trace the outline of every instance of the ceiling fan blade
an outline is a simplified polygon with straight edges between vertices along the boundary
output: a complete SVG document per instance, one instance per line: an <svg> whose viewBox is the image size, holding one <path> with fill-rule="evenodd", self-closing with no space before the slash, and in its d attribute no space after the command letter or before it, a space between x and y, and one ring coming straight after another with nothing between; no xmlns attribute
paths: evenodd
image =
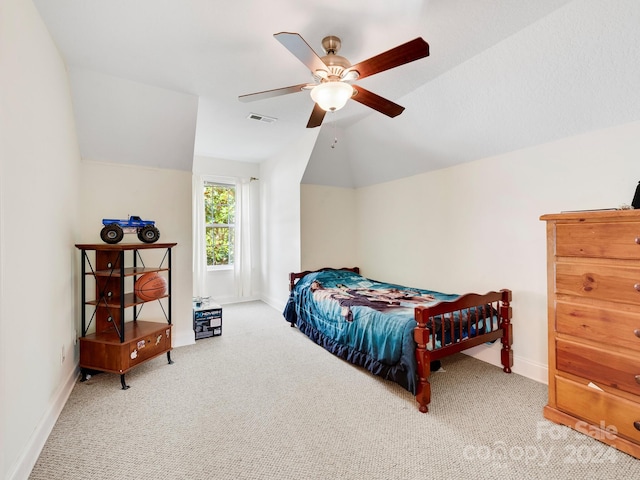
<svg viewBox="0 0 640 480"><path fill-rule="evenodd" d="M328 68L315 52L299 34L287 32L281 32L273 35L274 37L297 58L308 67L311 72L314 73L318 70L328 71Z"/></svg>
<svg viewBox="0 0 640 480"><path fill-rule="evenodd" d="M347 69L345 73L355 70L359 73L358 80L374 74L409 63L429 55L429 44L419 36L418 38L356 64Z"/></svg>
<svg viewBox="0 0 640 480"><path fill-rule="evenodd" d="M395 117L402 113L405 108L393 102L367 90L359 86L352 86L356 92L351 98L351 99L380 112L390 117Z"/></svg>
<svg viewBox="0 0 640 480"><path fill-rule="evenodd" d="M287 87L270 90L248 94L242 95L238 97L240 101L244 102L248 102L266 99L288 94L300 92L305 87L309 85L305 83Z"/></svg>
<svg viewBox="0 0 640 480"><path fill-rule="evenodd" d="M313 128L317 127L321 125L325 115L327 111L323 110L317 103L314 104L314 108L306 128Z"/></svg>

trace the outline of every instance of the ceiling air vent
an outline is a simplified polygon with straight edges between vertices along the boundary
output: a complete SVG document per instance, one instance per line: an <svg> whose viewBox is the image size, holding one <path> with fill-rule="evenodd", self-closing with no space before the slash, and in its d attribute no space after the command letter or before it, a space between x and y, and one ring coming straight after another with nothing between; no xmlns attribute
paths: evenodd
<svg viewBox="0 0 640 480"><path fill-rule="evenodd" d="M250 113L248 117L247 118L254 120L260 121L266 123L273 123L277 121L277 118L267 116L254 113Z"/></svg>

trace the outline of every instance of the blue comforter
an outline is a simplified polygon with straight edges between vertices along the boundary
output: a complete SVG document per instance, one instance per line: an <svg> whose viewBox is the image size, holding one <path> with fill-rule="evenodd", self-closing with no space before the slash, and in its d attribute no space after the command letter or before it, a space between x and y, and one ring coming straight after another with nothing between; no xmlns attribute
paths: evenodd
<svg viewBox="0 0 640 480"><path fill-rule="evenodd" d="M426 305L458 298L458 296L426 290L416 289L371 280L353 272L342 270L324 270L309 274L300 279L290 294L284 313L286 320L297 325L302 332L329 351L350 362L364 367L374 374L395 382L415 394L417 384L417 369L413 331L415 327L414 310L417 305Z"/></svg>

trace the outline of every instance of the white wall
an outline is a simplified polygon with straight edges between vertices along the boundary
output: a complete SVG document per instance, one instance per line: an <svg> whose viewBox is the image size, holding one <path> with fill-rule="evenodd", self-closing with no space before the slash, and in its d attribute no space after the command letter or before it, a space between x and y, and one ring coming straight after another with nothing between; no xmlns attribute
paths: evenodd
<svg viewBox="0 0 640 480"><path fill-rule="evenodd" d="M63 61L32 3L24 0L3 0L0 6L0 332L0 479L22 479L27 477L77 378L74 344L77 303L74 286L77 227L78 184L80 160L67 75Z"/></svg>
<svg viewBox="0 0 640 480"><path fill-rule="evenodd" d="M331 262L334 255L322 246L334 242L335 232L344 226L340 213L353 207L357 212L357 263L368 277L451 293L480 292L503 288L513 289L515 372L543 382L547 382L546 255L545 224L539 220L540 215L567 210L617 207L631 202L640 174L640 121L573 137L442 170L356 190L355 203L342 205L334 219L326 212L320 216L324 229L316 226L303 231L302 238L314 234L314 241L304 244L315 251L304 252L304 258L314 258L313 265L322 263L322 254ZM470 353L486 361L499 365L499 344L478 347ZM328 187L314 187L314 198L333 195L335 190ZM317 207L305 201L302 217L317 215ZM349 193L341 193L338 197L346 202Z"/></svg>
<svg viewBox="0 0 640 480"><path fill-rule="evenodd" d="M310 270L326 267L332 267L336 268L357 266L357 213L355 206L356 196L356 190L349 188L326 187L313 185L303 184L301 188L301 271Z"/></svg>
<svg viewBox="0 0 640 480"><path fill-rule="evenodd" d="M258 180L251 182L251 215L252 253L251 257L252 269L252 278L251 287L252 295L238 299L234 284L234 273L233 269L221 270L211 270L207 272L205 289L215 302L222 304L259 299L261 294L260 253L260 184L259 177L260 167L257 163L226 160L203 156L195 156L193 163L193 173L201 175L206 179L211 179L216 177L239 178L257 178Z"/></svg>
<svg viewBox="0 0 640 480"><path fill-rule="evenodd" d="M262 281L263 290L262 299L277 309L282 309L288 297L288 273L300 270L301 263L300 236L300 182L318 134L317 129L308 129L300 140L276 156L261 163L260 170L261 195Z"/></svg>
<svg viewBox="0 0 640 480"><path fill-rule="evenodd" d="M178 242L172 250L172 299L173 347L195 343L192 321L192 229L191 202L191 172L84 161L81 166L80 191L81 204L79 213L80 229L77 243L102 243L99 236L103 218L126 218L130 215L137 215L144 219L154 220L160 232L159 242ZM126 234L123 242L140 242L134 234ZM149 312L151 305L145 305L145 313L155 317L154 312ZM159 312L158 318L164 319ZM179 353L174 358L179 360Z"/></svg>

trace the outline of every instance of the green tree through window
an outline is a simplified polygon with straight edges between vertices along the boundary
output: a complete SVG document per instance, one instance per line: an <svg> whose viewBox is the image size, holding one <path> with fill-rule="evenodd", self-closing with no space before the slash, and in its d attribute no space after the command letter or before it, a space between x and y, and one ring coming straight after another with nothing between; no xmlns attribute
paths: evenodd
<svg viewBox="0 0 640 480"><path fill-rule="evenodd" d="M205 200L206 253L208 266L217 266L234 265L235 214L235 204L236 194L234 185L206 183L204 192Z"/></svg>

